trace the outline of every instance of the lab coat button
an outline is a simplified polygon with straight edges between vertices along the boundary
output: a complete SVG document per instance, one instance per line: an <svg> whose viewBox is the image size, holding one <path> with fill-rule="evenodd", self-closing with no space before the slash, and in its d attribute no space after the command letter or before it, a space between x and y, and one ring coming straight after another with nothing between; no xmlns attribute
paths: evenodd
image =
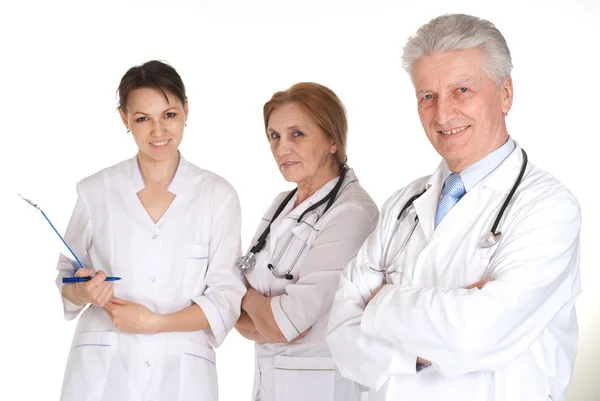
<svg viewBox="0 0 600 401"><path fill-rule="evenodd" d="M150 277L149 280L150 283L154 283L155 279L154 277Z"/></svg>
<svg viewBox="0 0 600 401"><path fill-rule="evenodd" d="M147 367L150 367L150 363L151 362L147 361L143 364Z"/></svg>
<svg viewBox="0 0 600 401"><path fill-rule="evenodd" d="M152 235L152 239L156 239L158 237L156 233Z"/></svg>

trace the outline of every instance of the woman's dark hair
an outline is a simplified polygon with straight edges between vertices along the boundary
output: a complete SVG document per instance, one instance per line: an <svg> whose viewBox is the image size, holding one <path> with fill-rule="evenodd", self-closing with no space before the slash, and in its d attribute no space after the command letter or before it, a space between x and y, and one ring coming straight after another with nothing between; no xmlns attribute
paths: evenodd
<svg viewBox="0 0 600 401"><path fill-rule="evenodd" d="M141 65L130 68L122 78L117 91L119 100L118 108L127 112L127 102L129 94L135 89L144 88L154 88L160 90L168 101L166 91L175 96L184 104L186 103L185 87L181 78L175 69L166 63L156 60L152 60Z"/></svg>

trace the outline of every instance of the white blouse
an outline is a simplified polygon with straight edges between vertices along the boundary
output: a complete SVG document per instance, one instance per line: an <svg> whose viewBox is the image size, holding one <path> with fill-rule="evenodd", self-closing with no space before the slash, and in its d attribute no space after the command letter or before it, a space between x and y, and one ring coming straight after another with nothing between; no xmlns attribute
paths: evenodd
<svg viewBox="0 0 600 401"><path fill-rule="evenodd" d="M354 384L339 377L334 381L335 366L325 343L325 331L330 310L343 268L354 258L363 242L374 229L378 219L378 209L371 198L360 185L352 169L347 173L338 195L330 209L323 215L327 202L305 216L300 224L296 222L299 216L311 206L325 197L336 186L339 177L330 181L294 209L293 205L298 197L296 193L273 223L265 248L256 255L256 266L246 277L250 286L266 296L272 297L271 306L277 325L288 341L311 328L307 336L292 344L256 344L257 370L255 385L255 395L260 392L260 401L280 400L313 399L323 401L332 399L335 391L337 399L349 400L349 392ZM262 219L252 243L254 245L289 192L285 192L276 197ZM291 274L294 279L276 278L267 267L269 263L273 264L277 272L282 275L292 267Z"/></svg>
<svg viewBox="0 0 600 401"><path fill-rule="evenodd" d="M156 225L142 206L137 194L145 185L135 157L83 179L77 186L78 199L64 238L85 266L123 279L113 283L114 296L144 305L157 314L167 314L180 311L196 303L206 315L210 328L202 331L163 333L150 336L120 333L102 308L90 306L84 311L78 323L66 371L62 399L127 400L156 399L183 400L192 399L217 400L217 390L214 347L220 345L239 317L241 299L245 293L244 284L234 264L240 253L240 207L236 192L227 181L213 173L199 168L180 157L180 162L168 190L177 196ZM62 289L62 277L74 275L74 262L61 254L58 265L57 286ZM74 319L83 310L63 298L66 319Z"/></svg>

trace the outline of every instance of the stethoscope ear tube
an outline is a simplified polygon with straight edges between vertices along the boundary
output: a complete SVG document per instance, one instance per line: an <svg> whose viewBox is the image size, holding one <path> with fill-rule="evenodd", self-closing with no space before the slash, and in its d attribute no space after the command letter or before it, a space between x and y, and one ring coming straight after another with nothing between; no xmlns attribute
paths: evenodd
<svg viewBox="0 0 600 401"><path fill-rule="evenodd" d="M257 241L255 245L251 248L250 252L253 257L259 252L263 249L266 244L266 239L269 234L272 223L281 213L285 207L295 194L297 192L297 188L296 188L290 192L279 206L269 223L267 227L263 232Z"/></svg>
<svg viewBox="0 0 600 401"><path fill-rule="evenodd" d="M423 195L426 191L426 189L420 193L415 195L409 199L401 210L397 217L397 220L400 220L402 215L414 202L416 200Z"/></svg>

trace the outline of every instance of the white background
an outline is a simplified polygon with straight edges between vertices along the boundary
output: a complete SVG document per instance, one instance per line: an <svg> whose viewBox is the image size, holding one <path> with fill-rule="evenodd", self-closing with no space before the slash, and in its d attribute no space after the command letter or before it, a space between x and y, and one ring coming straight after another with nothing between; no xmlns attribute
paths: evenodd
<svg viewBox="0 0 600 401"><path fill-rule="evenodd" d="M569 401L600 400L599 304L597 247L599 222L597 169L600 115L598 58L600 43L600 7L599 0L541 1L531 5L524 1L505 1L484 5L479 1L415 1L409 6L379 1L303 1L296 4L277 1L178 2L166 1L103 3L101 9L60 1L3 5L0 14L0 96L2 151L1 265L2 271L0 351L0 400L53 400L59 397L63 372L75 324L63 321L59 297L54 284L57 253L62 249L43 219L21 203L16 194L19 190L40 204L63 233L75 202L75 183L81 178L136 154L136 146L117 117L115 91L121 77L129 67L155 58L167 61L179 71L188 89L190 116L181 150L187 159L228 179L239 192L243 215L243 247L247 247L260 218L276 194L292 186L282 180L272 160L263 129L262 106L273 93L299 81L316 81L333 89L346 105L349 117L349 163L379 206L396 190L417 177L431 173L440 161L420 127L411 82L399 63L404 41L430 18L449 12L464 12L492 20L505 36L513 56L515 101L507 122L510 134L529 152L530 161L556 175L580 199L583 215L581 271L584 291L579 301L580 345L574 377L567 397ZM253 373L253 345L233 331L217 353L221 400L249 400Z"/></svg>

